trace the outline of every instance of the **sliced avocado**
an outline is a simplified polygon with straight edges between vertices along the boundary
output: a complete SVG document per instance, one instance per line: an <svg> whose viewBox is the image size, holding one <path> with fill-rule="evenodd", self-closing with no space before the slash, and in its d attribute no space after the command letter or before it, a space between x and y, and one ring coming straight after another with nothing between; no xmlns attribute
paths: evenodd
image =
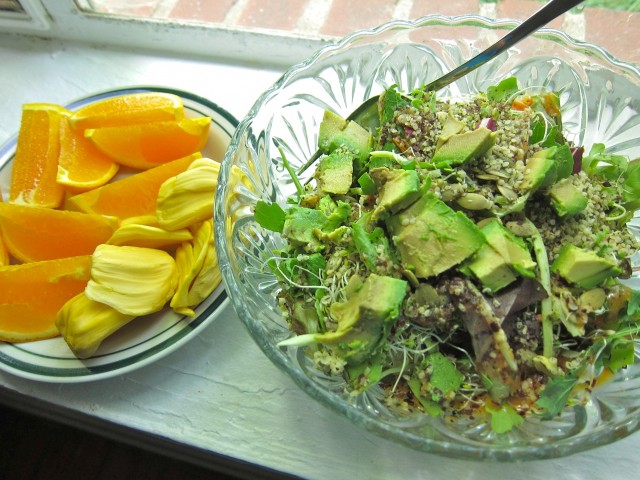
<svg viewBox="0 0 640 480"><path fill-rule="evenodd" d="M313 231L314 228L321 228L327 220L327 216L322 211L296 206L291 206L286 210L285 215L284 227L282 233L284 237L294 243L303 244L307 244L316 241Z"/></svg>
<svg viewBox="0 0 640 480"><path fill-rule="evenodd" d="M560 217L567 217L576 215L585 209L588 203L587 197L567 179L563 179L552 186L549 191L552 206Z"/></svg>
<svg viewBox="0 0 640 480"><path fill-rule="evenodd" d="M443 125L442 130L437 140L436 149L438 149L454 135L460 133L464 129L465 123L457 119L449 112L446 120Z"/></svg>
<svg viewBox="0 0 640 480"><path fill-rule="evenodd" d="M547 187L562 179L571 175L573 170L573 157L567 144L563 144L540 150L533 154L527 161L524 177L521 188L527 191L534 191L540 188Z"/></svg>
<svg viewBox="0 0 640 480"><path fill-rule="evenodd" d="M606 279L619 275L622 271L615 261L598 256L595 252L583 249L567 243L561 250L551 267L551 271L557 273L563 278L569 282L588 289L598 286Z"/></svg>
<svg viewBox="0 0 640 480"><path fill-rule="evenodd" d="M532 192L544 185L548 175L554 168L554 162L552 156L552 149L544 149L536 152L528 159L525 168L524 177L520 187L524 190Z"/></svg>
<svg viewBox="0 0 640 480"><path fill-rule="evenodd" d="M489 245L504 258L505 262L520 275L528 277L535 277L535 272L536 264L532 257L530 252L523 240L515 235L498 221L494 221L485 224L481 229Z"/></svg>
<svg viewBox="0 0 640 480"><path fill-rule="evenodd" d="M346 289L347 300L343 302L337 302L331 305L331 316L339 323L336 331L315 335L315 341L336 346L339 353L348 363L359 363L367 359L378 347L384 340L400 312L401 306L407 292L407 282L403 280L374 274L370 274L364 281L359 277L355 276L350 279Z"/></svg>
<svg viewBox="0 0 640 480"><path fill-rule="evenodd" d="M478 250L485 242L484 236L478 227L462 212L456 212L432 194L428 192L406 209L388 218L385 223L392 235L392 239L400 255L403 266L409 270L413 270L417 277L426 278L437 275L462 262Z"/></svg>
<svg viewBox="0 0 640 480"><path fill-rule="evenodd" d="M496 292L515 281L517 277L514 273L511 267L503 257L493 248L489 244L485 244L475 253L471 261L465 267L463 271L469 270L482 284L484 288L492 292Z"/></svg>
<svg viewBox="0 0 640 480"><path fill-rule="evenodd" d="M339 194L347 194L353 181L353 154L344 148L338 148L328 155L321 157L318 167L314 175L318 183L318 188L326 193Z"/></svg>
<svg viewBox="0 0 640 480"><path fill-rule="evenodd" d="M324 116L319 128L318 145L319 149L324 153L328 154L341 147L347 148L355 154L358 165L358 169L365 164L373 147L373 137L371 133L353 121L348 121L340 116L329 110L325 110Z"/></svg>
<svg viewBox="0 0 640 480"><path fill-rule="evenodd" d="M379 192L376 208L374 212L374 218L382 218L389 213L393 214L398 211L407 207L421 196L421 185L418 173L414 170L379 168L375 168L369 172Z"/></svg>
<svg viewBox="0 0 640 480"><path fill-rule="evenodd" d="M468 132L451 135L436 151L431 161L437 165L455 165L464 163L484 155L495 143L496 133L484 127L480 127L476 129Z"/></svg>

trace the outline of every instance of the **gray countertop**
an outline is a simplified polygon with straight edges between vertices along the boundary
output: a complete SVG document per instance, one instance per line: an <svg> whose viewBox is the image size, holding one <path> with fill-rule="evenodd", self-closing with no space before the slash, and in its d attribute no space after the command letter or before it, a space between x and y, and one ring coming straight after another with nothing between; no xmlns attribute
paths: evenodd
<svg viewBox="0 0 640 480"><path fill-rule="evenodd" d="M640 461L637 455L640 439L637 434L600 448L561 459L511 464L485 463L447 458L415 451L366 432L311 399L267 359L252 340L228 303L221 315L188 344L150 365L115 378L80 384L49 384L20 378L0 371L0 399L21 398L27 408L30 398L43 412L49 404L54 416L57 409L65 412L63 420L83 428L83 419L90 418L119 427L112 431L129 438L151 436L165 439L182 453L197 452L199 461L221 455L306 478L394 478L519 479L560 478L564 479L633 478ZM221 64L212 59L173 58L150 53L131 52L22 37L0 36L0 144L17 132L22 104L32 102L66 103L96 91L134 85L160 85L189 91L208 98L241 120L261 92L273 83L282 72L249 66Z"/></svg>

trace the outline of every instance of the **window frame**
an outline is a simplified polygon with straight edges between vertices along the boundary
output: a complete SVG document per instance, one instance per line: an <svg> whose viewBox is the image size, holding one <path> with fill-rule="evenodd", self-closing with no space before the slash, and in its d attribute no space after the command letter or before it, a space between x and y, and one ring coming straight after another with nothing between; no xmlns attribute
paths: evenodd
<svg viewBox="0 0 640 480"><path fill-rule="evenodd" d="M306 59L319 48L336 39L312 34L294 33L201 23L193 21L166 21L161 19L130 17L93 13L82 11L73 0L19 0L25 9L41 10L50 20L45 28L41 28L37 35L65 40L143 50L217 59L229 62L276 67L288 66ZM13 28L19 33L32 34L34 29Z"/></svg>
<svg viewBox="0 0 640 480"><path fill-rule="evenodd" d="M39 0L17 0L25 12L16 12L4 11L0 12L0 31L5 31L30 33L37 32L39 33L50 30L51 24L47 12Z"/></svg>

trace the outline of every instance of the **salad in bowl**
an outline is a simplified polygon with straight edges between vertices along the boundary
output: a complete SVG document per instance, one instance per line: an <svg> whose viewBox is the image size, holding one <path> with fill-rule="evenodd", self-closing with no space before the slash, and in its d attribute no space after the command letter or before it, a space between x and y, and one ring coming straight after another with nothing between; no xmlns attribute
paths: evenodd
<svg viewBox="0 0 640 480"><path fill-rule="evenodd" d="M468 458L507 460L556 457L611 442L638 429L640 370L638 363L638 219L640 136L639 124L640 70L617 60L596 46L575 42L560 32L546 28L462 79L434 93L421 88L490 45L515 23L472 16L454 17L430 16L411 22L394 22L349 36L287 71L256 103L237 130L222 164L215 203L216 241L223 278L236 312L265 354L312 397L374 433L424 451ZM358 106L377 94L380 98L373 117L348 119Z"/></svg>

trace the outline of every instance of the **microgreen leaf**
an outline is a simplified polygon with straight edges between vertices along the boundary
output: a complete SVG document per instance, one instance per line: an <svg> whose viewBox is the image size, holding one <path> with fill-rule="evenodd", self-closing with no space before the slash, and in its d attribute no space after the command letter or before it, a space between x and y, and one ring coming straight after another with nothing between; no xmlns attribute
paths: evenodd
<svg viewBox="0 0 640 480"><path fill-rule="evenodd" d="M400 108L408 104L407 100L397 91L397 85L393 85L384 92L382 99L382 107L380 111L380 124L383 125L392 121L393 119L394 112Z"/></svg>
<svg viewBox="0 0 640 480"><path fill-rule="evenodd" d="M490 414L491 416L490 424L493 431L497 433L504 433L509 431L516 426L520 425L525 420L516 412L514 408L507 404L503 404L498 408L493 408L487 404L486 409Z"/></svg>
<svg viewBox="0 0 640 480"><path fill-rule="evenodd" d="M541 417L545 420L551 419L560 413L564 408L573 390L578 382L579 378L576 373L570 373L564 376L559 376L551 378L541 393L536 403L544 411Z"/></svg>
<svg viewBox="0 0 640 480"><path fill-rule="evenodd" d="M620 369L630 365L634 363L634 355L635 351L634 344L632 341L621 339L615 339L608 347L602 356L603 365L616 372Z"/></svg>
<svg viewBox="0 0 640 480"><path fill-rule="evenodd" d="M432 392L432 399L436 401L440 399L442 395L457 391L461 386L464 376L456 368L455 364L441 353L437 352L426 357L423 363L424 366L431 369L431 374L429 379L430 389Z"/></svg>
<svg viewBox="0 0 640 480"><path fill-rule="evenodd" d="M254 214L255 221L264 228L276 232L282 233L285 221L285 211L276 203L267 203L261 200L256 203Z"/></svg>
<svg viewBox="0 0 640 480"><path fill-rule="evenodd" d="M503 101L507 100L510 96L516 93L519 89L516 77L510 77L501 81L498 85L494 86L489 86L487 89L487 99L494 101Z"/></svg>

